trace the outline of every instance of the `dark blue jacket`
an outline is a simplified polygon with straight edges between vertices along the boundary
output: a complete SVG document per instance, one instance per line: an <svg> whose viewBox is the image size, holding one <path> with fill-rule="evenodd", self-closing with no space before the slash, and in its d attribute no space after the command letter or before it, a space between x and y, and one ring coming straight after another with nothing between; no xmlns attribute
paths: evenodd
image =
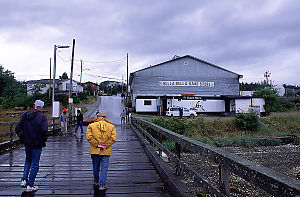
<svg viewBox="0 0 300 197"><path fill-rule="evenodd" d="M15 128L16 132L19 136L20 137L20 141L25 145L34 148L39 148L44 147L46 146L48 127L47 119L45 115L40 111L35 110L31 110L24 113Z"/></svg>

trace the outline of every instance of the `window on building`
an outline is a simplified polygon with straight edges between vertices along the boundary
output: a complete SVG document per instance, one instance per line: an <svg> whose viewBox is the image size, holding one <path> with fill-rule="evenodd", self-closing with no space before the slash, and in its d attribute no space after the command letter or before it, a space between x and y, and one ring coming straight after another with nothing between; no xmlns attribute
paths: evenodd
<svg viewBox="0 0 300 197"><path fill-rule="evenodd" d="M66 83L66 90L69 90L70 84L71 83Z"/></svg>
<svg viewBox="0 0 300 197"><path fill-rule="evenodd" d="M179 108L171 108L171 111L179 111Z"/></svg>
<svg viewBox="0 0 300 197"><path fill-rule="evenodd" d="M144 100L144 105L152 105L152 104L151 100Z"/></svg>

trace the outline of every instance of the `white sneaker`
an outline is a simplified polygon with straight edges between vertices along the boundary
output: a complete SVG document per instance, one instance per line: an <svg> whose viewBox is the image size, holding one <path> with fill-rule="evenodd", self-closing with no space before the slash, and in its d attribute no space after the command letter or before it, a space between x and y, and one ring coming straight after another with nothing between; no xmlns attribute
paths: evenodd
<svg viewBox="0 0 300 197"><path fill-rule="evenodd" d="M99 191L106 191L107 189L107 187L105 186L100 186L99 189Z"/></svg>
<svg viewBox="0 0 300 197"><path fill-rule="evenodd" d="M25 188L27 184L26 180L22 180L20 184L21 187Z"/></svg>
<svg viewBox="0 0 300 197"><path fill-rule="evenodd" d="M32 186L34 187L27 186L26 190L24 191L27 192L34 192L38 190L38 186Z"/></svg>

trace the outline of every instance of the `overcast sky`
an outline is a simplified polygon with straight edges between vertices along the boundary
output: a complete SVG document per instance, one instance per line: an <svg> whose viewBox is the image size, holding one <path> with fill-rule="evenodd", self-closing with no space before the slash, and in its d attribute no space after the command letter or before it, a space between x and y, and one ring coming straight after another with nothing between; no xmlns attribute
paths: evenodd
<svg viewBox="0 0 300 197"><path fill-rule="evenodd" d="M300 85L300 0L245 0L241 1L233 0L190 0L186 1L178 0L111 0L107 1L93 0L0 0L0 62L5 68L14 72L17 80L25 80L49 78L49 70L50 58L53 58L54 45L72 45L72 39L76 38L74 76L75 80L79 80L80 70L80 58L84 61L83 81L89 81L99 82L107 79L98 76L110 77L119 79L126 78L126 53L129 53L129 72L133 72L139 69L171 59L175 55L183 56L189 54L243 75L242 81L255 82L263 80L263 73L267 70L271 72L271 79L278 84ZM69 49L60 49L57 53L57 77L66 71L70 76L70 68L71 48Z"/></svg>

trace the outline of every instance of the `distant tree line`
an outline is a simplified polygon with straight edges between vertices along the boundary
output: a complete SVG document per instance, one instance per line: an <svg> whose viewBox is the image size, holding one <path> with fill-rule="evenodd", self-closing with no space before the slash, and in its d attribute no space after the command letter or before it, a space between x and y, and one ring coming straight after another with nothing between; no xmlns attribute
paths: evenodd
<svg viewBox="0 0 300 197"><path fill-rule="evenodd" d="M248 83L247 82L245 83L243 82L239 84L240 91L255 91L261 89L265 89L263 88L270 87L264 82L258 83L260 82L252 83L254 82Z"/></svg>
<svg viewBox="0 0 300 197"><path fill-rule="evenodd" d="M126 91L126 86L125 84L121 85L120 83L113 81L105 81L100 83L99 88L103 93L110 95L116 95L120 93L122 93L122 87L123 89L124 94ZM115 85L112 85L113 84Z"/></svg>
<svg viewBox="0 0 300 197"><path fill-rule="evenodd" d="M52 90L49 98L49 93L42 94L40 93L43 86L42 84L37 84L31 89L32 95L28 95L26 88L23 84L15 79L13 72L4 69L4 67L0 65L0 105L6 109L16 107L30 108L34 106L34 101L38 99L44 101L46 106L52 105ZM88 99L87 93L81 92L76 95L72 95L73 101L75 104ZM64 94L55 94L55 100L61 102L65 107L68 103L68 96ZM59 78L63 78L67 77L66 73L64 74Z"/></svg>

